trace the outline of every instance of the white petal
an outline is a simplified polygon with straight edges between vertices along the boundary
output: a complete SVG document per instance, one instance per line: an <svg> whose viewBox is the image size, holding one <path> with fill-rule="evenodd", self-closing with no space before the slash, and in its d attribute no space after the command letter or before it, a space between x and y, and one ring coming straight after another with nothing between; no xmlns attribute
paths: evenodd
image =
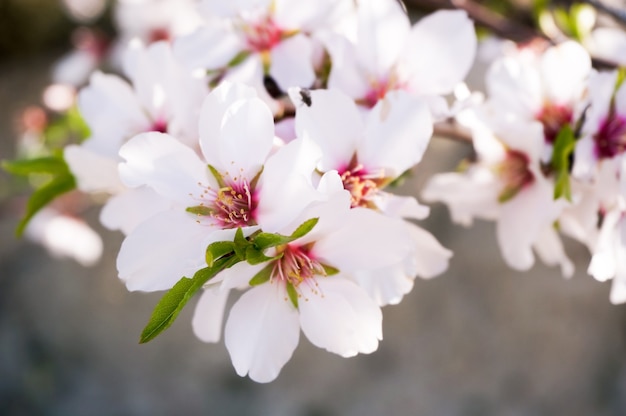
<svg viewBox="0 0 626 416"><path fill-rule="evenodd" d="M200 183L204 186L214 185L216 181L209 177L207 168L194 151L174 138L166 134L155 132L139 134L120 148L120 156L127 161L119 165L120 176L125 184L130 187L136 187L146 185L153 189L158 193L188 206L194 205L194 197L198 198L204 189L198 184Z"/></svg>
<svg viewBox="0 0 626 416"><path fill-rule="evenodd" d="M591 69L591 60L588 53L579 43L572 41L568 41L560 44L547 50L542 57L541 62L541 68L543 80L546 91L547 98L556 103L570 103L580 99L583 92L585 81Z"/></svg>
<svg viewBox="0 0 626 416"><path fill-rule="evenodd" d="M90 150L78 145L70 145L65 148L63 156L76 180L78 188L84 192L106 192L114 194L122 191L127 188L121 181L119 177L116 159L98 154Z"/></svg>
<svg viewBox="0 0 626 416"><path fill-rule="evenodd" d="M418 219L420 220L428 217L430 210L429 206L421 205L414 197L408 196L402 196L380 191L373 200L377 208L387 215L392 217L396 217Z"/></svg>
<svg viewBox="0 0 626 416"><path fill-rule="evenodd" d="M224 115L221 128L218 147L212 151L219 151L220 163L214 166L220 170L228 171L232 178L240 175L251 180L257 174L263 165L273 145L274 131L273 116L266 104L258 98L249 98L251 99L240 100L230 105ZM206 154L209 149L204 149Z"/></svg>
<svg viewBox="0 0 626 416"><path fill-rule="evenodd" d="M316 242L312 250L313 255L344 272L367 269L377 269L400 262L407 256L411 249L411 242L404 221L386 216L365 208L353 208L342 220L342 226Z"/></svg>
<svg viewBox="0 0 626 416"><path fill-rule="evenodd" d="M177 58L186 66L192 69L200 68L207 69L214 69L224 67L240 51L244 50L244 44L237 35L227 28L213 22L189 35L179 37L175 40L174 47L174 52Z"/></svg>
<svg viewBox="0 0 626 416"><path fill-rule="evenodd" d="M438 11L420 20L412 29L403 55L410 75L410 87L419 94L443 94L451 92L454 86L464 79L474 60L477 42L473 24L465 12L458 11Z"/></svg>
<svg viewBox="0 0 626 416"><path fill-rule="evenodd" d="M397 304L402 300L403 296L412 290L414 283L414 279L407 275L404 264L397 264L382 269L354 272L353 277L360 287L364 289L373 300L380 306Z"/></svg>
<svg viewBox="0 0 626 416"><path fill-rule="evenodd" d="M535 114L540 111L543 105L543 93L540 73L536 67L517 57L506 57L493 63L486 73L486 85L488 94L495 109L501 112L509 112L515 114L520 118L526 120L534 118Z"/></svg>
<svg viewBox="0 0 626 416"><path fill-rule="evenodd" d="M170 289L181 277L192 277L195 272L206 266L205 260L206 236L211 232L206 227L196 223L195 219L186 212L166 211L152 216L138 226L126 237L121 246L117 261L117 265L119 276L126 284L128 290L154 291Z"/></svg>
<svg viewBox="0 0 626 416"><path fill-rule="evenodd" d="M369 74L379 77L387 76L399 58L405 42L410 31L410 23L408 17L402 8L399 2L392 1L368 0L359 2L358 13L358 52L359 60Z"/></svg>
<svg viewBox="0 0 626 416"><path fill-rule="evenodd" d="M308 136L320 146L324 155L319 166L320 171L337 170L347 167L353 156L359 142L362 138L364 131L364 124L354 102L341 92L333 90L320 90L307 92L299 89L290 89L289 94L296 107L296 132L298 137ZM308 94L310 98L310 105L306 103L300 94Z"/></svg>
<svg viewBox="0 0 626 416"><path fill-rule="evenodd" d="M286 91L292 87L311 87L315 80L315 74L312 60L313 48L310 39L302 34L298 34L282 41L271 50L271 59L270 74L282 91Z"/></svg>
<svg viewBox="0 0 626 416"><path fill-rule="evenodd" d="M429 232L411 223L407 223L408 228L414 243L414 251L413 255L415 261L414 265L417 275L422 278L428 279L436 276L447 270L449 264L449 260L452 256L452 252L442 246L436 238Z"/></svg>
<svg viewBox="0 0 626 416"><path fill-rule="evenodd" d="M361 68L356 55L355 45L345 38L335 33L325 33L321 40L329 53L332 63L331 70L328 81L328 88L340 90L355 100L364 98L368 92L370 87L369 83L364 72Z"/></svg>
<svg viewBox="0 0 626 416"><path fill-rule="evenodd" d="M298 343L300 330L298 320L298 313L287 297L282 285L266 283L251 289L242 295L231 309L225 328L225 343L236 371L239 376L249 375L252 380L263 383L272 381L277 377L280 371L290 358Z"/></svg>
<svg viewBox="0 0 626 416"><path fill-rule="evenodd" d="M544 263L550 266L560 265L562 275L567 278L571 277L574 272L574 265L565 253L563 246L558 234L552 226L547 226L541 233L535 242L534 247L537 254Z"/></svg>
<svg viewBox="0 0 626 416"><path fill-rule="evenodd" d="M141 187L137 188L132 188L111 197L103 207L100 216L101 223L107 228L111 230L121 230L126 236L140 223L158 212L164 211L172 207L172 202L156 193L155 191L147 187Z"/></svg>
<svg viewBox="0 0 626 416"><path fill-rule="evenodd" d="M278 232L292 222L302 211L308 205L319 198L318 193L313 186L312 177L315 167L321 157L321 152L318 146L308 138L294 140L280 149L267 160L259 184L259 201L255 215L257 221L266 232Z"/></svg>
<svg viewBox="0 0 626 416"><path fill-rule="evenodd" d="M419 162L429 142L433 130L432 121L427 104L422 100L402 91L396 91L386 95L384 99L379 101L367 117L364 141L360 144L357 151L359 162L363 163L365 167L383 167L389 170L392 177L396 177L408 170Z"/></svg>
<svg viewBox="0 0 626 416"><path fill-rule="evenodd" d="M219 342L221 335L221 329L226 302L228 297L229 291L222 291L215 287L204 289L196 305L192 321L192 326L194 333L202 342L213 343Z"/></svg>
<svg viewBox="0 0 626 416"><path fill-rule="evenodd" d="M330 352L346 357L350 357L360 353L370 353L376 350L378 346L378 341L382 339L382 314L377 304L368 296L366 292L354 283L336 276L318 279L315 294L303 284L298 287L302 289L302 296L299 300L300 322L303 331L311 343Z"/></svg>

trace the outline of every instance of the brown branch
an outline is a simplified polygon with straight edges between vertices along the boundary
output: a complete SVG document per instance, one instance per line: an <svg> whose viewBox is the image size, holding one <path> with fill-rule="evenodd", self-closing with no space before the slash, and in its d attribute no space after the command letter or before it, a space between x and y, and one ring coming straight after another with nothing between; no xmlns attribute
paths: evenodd
<svg viewBox="0 0 626 416"><path fill-rule="evenodd" d="M437 136L446 138L463 143L472 144L473 142L472 136L470 131L460 126L453 121L442 121L434 124L434 129L433 136Z"/></svg>
<svg viewBox="0 0 626 416"><path fill-rule="evenodd" d="M488 29L499 36L520 43L535 41L549 42L549 39L535 29L500 15L494 12L487 7L470 0L405 0L406 4L415 7L427 8L431 10L442 9L460 9L466 11L475 23Z"/></svg>

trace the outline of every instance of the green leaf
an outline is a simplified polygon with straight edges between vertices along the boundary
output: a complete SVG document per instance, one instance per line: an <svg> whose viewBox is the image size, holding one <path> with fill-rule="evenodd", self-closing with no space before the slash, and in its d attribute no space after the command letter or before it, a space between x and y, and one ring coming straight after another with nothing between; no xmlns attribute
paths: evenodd
<svg viewBox="0 0 626 416"><path fill-rule="evenodd" d="M335 275L339 273L339 269L336 268L328 265L322 264L322 266L326 275L329 276Z"/></svg>
<svg viewBox="0 0 626 416"><path fill-rule="evenodd" d="M206 262L209 267L213 265L215 261L230 254L233 254L235 245L233 242L227 241L221 241L212 243L207 247L205 255Z"/></svg>
<svg viewBox="0 0 626 416"><path fill-rule="evenodd" d="M3 169L10 173L15 175L26 176L36 173L63 174L69 173L69 167L61 157L48 156L34 159L14 160L16 161L3 160L2 165Z"/></svg>
<svg viewBox="0 0 626 416"><path fill-rule="evenodd" d="M286 236L275 233L261 233L256 236L254 240L254 243L257 248L261 250L268 248L286 244L304 236L310 232L315 226L319 220L318 218L311 218L300 225L290 236Z"/></svg>
<svg viewBox="0 0 626 416"><path fill-rule="evenodd" d="M503 189L498 196L498 202L500 203L504 203L512 199L520 190L520 189L521 188L508 186Z"/></svg>
<svg viewBox="0 0 626 416"><path fill-rule="evenodd" d="M287 293L290 300L296 309L298 308L298 295L296 290L294 286L289 282L287 282L286 287Z"/></svg>
<svg viewBox="0 0 626 416"><path fill-rule="evenodd" d="M209 216L212 214L212 210L209 208L203 205L197 205L199 206L187 207L186 210L188 212L196 215L205 216Z"/></svg>
<svg viewBox="0 0 626 416"><path fill-rule="evenodd" d="M556 177L555 181L554 200L564 196L567 200L571 201L571 190L569 177L570 167L570 157L575 148L576 141L573 130L569 125L565 125L559 132L555 140L551 162L551 167L554 169Z"/></svg>
<svg viewBox="0 0 626 416"><path fill-rule="evenodd" d="M252 243L245 238L241 226L236 231L234 239L234 250L237 256L240 260L244 260L246 257L246 253L247 249Z"/></svg>
<svg viewBox="0 0 626 416"><path fill-rule="evenodd" d="M302 237L309 233L315 226L318 222L320 218L311 218L303 223L299 226L297 228L290 236L292 242L294 240Z"/></svg>
<svg viewBox="0 0 626 416"><path fill-rule="evenodd" d="M145 343L153 339L173 324L180 312L195 293L208 281L214 277L223 270L230 267L241 260L234 257L228 257L222 258L214 262L213 266L202 269L196 272L192 278L183 277L168 291L158 303L155 308L148 323L143 330L140 339L139 343Z"/></svg>
<svg viewBox="0 0 626 416"><path fill-rule="evenodd" d="M273 257L269 257L265 255L262 251L252 245L247 247L246 252L245 259L249 264L254 265L278 259L283 256L282 254Z"/></svg>
<svg viewBox="0 0 626 416"><path fill-rule="evenodd" d="M59 196L76 188L75 178L70 174L68 173L57 177L43 185L32 194L27 203L25 216L20 221L16 229L16 235L21 236L32 217L53 200Z"/></svg>
<svg viewBox="0 0 626 416"><path fill-rule="evenodd" d="M250 51L245 50L240 52L228 62L227 66L232 68L240 64L246 59L250 56Z"/></svg>
<svg viewBox="0 0 626 416"><path fill-rule="evenodd" d="M264 268L252 277L249 283L252 286L256 286L265 283L270 280L272 274L273 268L273 264L269 264Z"/></svg>
<svg viewBox="0 0 626 416"><path fill-rule="evenodd" d="M221 189L222 188L226 187L223 177L216 168L209 164L208 167L210 171L216 180Z"/></svg>

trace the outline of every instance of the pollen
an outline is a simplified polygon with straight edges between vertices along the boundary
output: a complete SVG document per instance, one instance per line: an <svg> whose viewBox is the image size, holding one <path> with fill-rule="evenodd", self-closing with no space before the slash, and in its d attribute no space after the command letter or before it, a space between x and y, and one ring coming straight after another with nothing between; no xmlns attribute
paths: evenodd
<svg viewBox="0 0 626 416"><path fill-rule="evenodd" d="M353 161L350 166L340 173L344 188L350 192L351 196L351 208L360 207L373 208L373 203L371 200L387 182L383 170L375 170L371 171L366 169L363 165Z"/></svg>

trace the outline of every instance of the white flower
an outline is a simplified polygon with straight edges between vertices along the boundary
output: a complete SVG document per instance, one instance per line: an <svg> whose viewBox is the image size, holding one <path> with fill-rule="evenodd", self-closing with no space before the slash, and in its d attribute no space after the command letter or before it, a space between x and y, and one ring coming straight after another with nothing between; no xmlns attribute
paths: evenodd
<svg viewBox="0 0 626 416"><path fill-rule="evenodd" d="M114 195L102 211L101 221L108 228L130 232L137 223L136 219L163 209L168 205L148 189L129 190L121 182L117 173L118 151L127 140L139 133L150 131L170 132L187 144L197 146L197 127L198 111L201 101L208 92L202 80L187 73L174 59L169 44L157 43L145 48L137 42L127 53L125 62L126 74L131 81L132 86L118 77L97 72L92 75L90 85L81 91L78 100L79 108L91 131L91 136L82 145L70 145L65 149L64 156L77 180L78 188L86 193L104 192Z"/></svg>
<svg viewBox="0 0 626 416"><path fill-rule="evenodd" d="M389 91L403 89L419 95L433 97L452 92L455 85L463 80L473 63L476 50L476 38L472 22L464 11L440 11L425 17L412 27L399 2L392 0L369 0L358 3L358 32L356 44L336 36L326 36L326 46L330 53L333 64L329 80L329 88L338 88L363 105L371 107Z"/></svg>
<svg viewBox="0 0 626 416"><path fill-rule="evenodd" d="M429 212L428 208L419 204L414 197L398 196L385 191L386 186L420 161L432 133L432 120L426 103L404 91L392 91L366 114L364 120L355 103L344 94L336 90L312 90L292 89L289 94L296 105L296 129L298 137L308 137L322 148L322 156L316 168L320 172L337 171L341 178L343 186L351 194L351 206L369 208L395 218L425 219ZM416 250L400 263L383 272L379 270L373 273L356 273L355 278L381 305L398 302L412 287L412 282L416 274L426 278L435 276L446 269L451 252L442 247L432 235L419 227L401 221L410 231Z"/></svg>
<svg viewBox="0 0 626 416"><path fill-rule="evenodd" d="M225 328L225 342L237 373L242 376L248 375L257 382L269 382L276 378L281 369L290 358L298 343L300 329L314 345L345 357L375 351L382 336L382 315L379 307L353 279L351 274L359 270L383 269L403 260L410 249L410 241L402 224L363 208L350 209L350 196L344 191L333 186L327 199L310 205L289 225L278 231L285 236L293 232L295 225L311 218L319 218L318 223L308 235L276 248L272 255L282 255L278 259L255 266L242 262L223 272L221 290L244 286L255 276L267 276L243 294L231 309ZM205 315L206 326L197 324L202 320L196 316L194 328L199 336L215 329L215 318ZM329 172L324 180L339 182L335 172ZM196 313L204 312L207 304L204 297Z"/></svg>
<svg viewBox="0 0 626 416"><path fill-rule="evenodd" d="M573 127L585 105L586 82L591 70L591 60L587 52L577 42L565 42L548 49L540 56L520 52L520 54L507 56L494 62L487 72L486 83L489 98L487 102L491 107L495 117L513 116L523 121L540 121L543 126L545 146L541 156L544 161L549 160L554 142L560 130L567 124Z"/></svg>
<svg viewBox="0 0 626 416"><path fill-rule="evenodd" d="M426 186L422 194L426 200L443 202L449 205L453 220L468 226L474 217L497 220L497 238L503 257L509 266L519 270L528 270L534 263L533 248L545 263L551 265L560 265L563 275L570 276L573 272L573 265L566 255L553 225L566 205L562 199L555 201L553 197L553 183L541 172L540 161L541 151L544 141L542 124L535 122L500 121L496 126L489 126L478 124L474 125L473 143L479 160L464 173L450 173L435 175Z"/></svg>

